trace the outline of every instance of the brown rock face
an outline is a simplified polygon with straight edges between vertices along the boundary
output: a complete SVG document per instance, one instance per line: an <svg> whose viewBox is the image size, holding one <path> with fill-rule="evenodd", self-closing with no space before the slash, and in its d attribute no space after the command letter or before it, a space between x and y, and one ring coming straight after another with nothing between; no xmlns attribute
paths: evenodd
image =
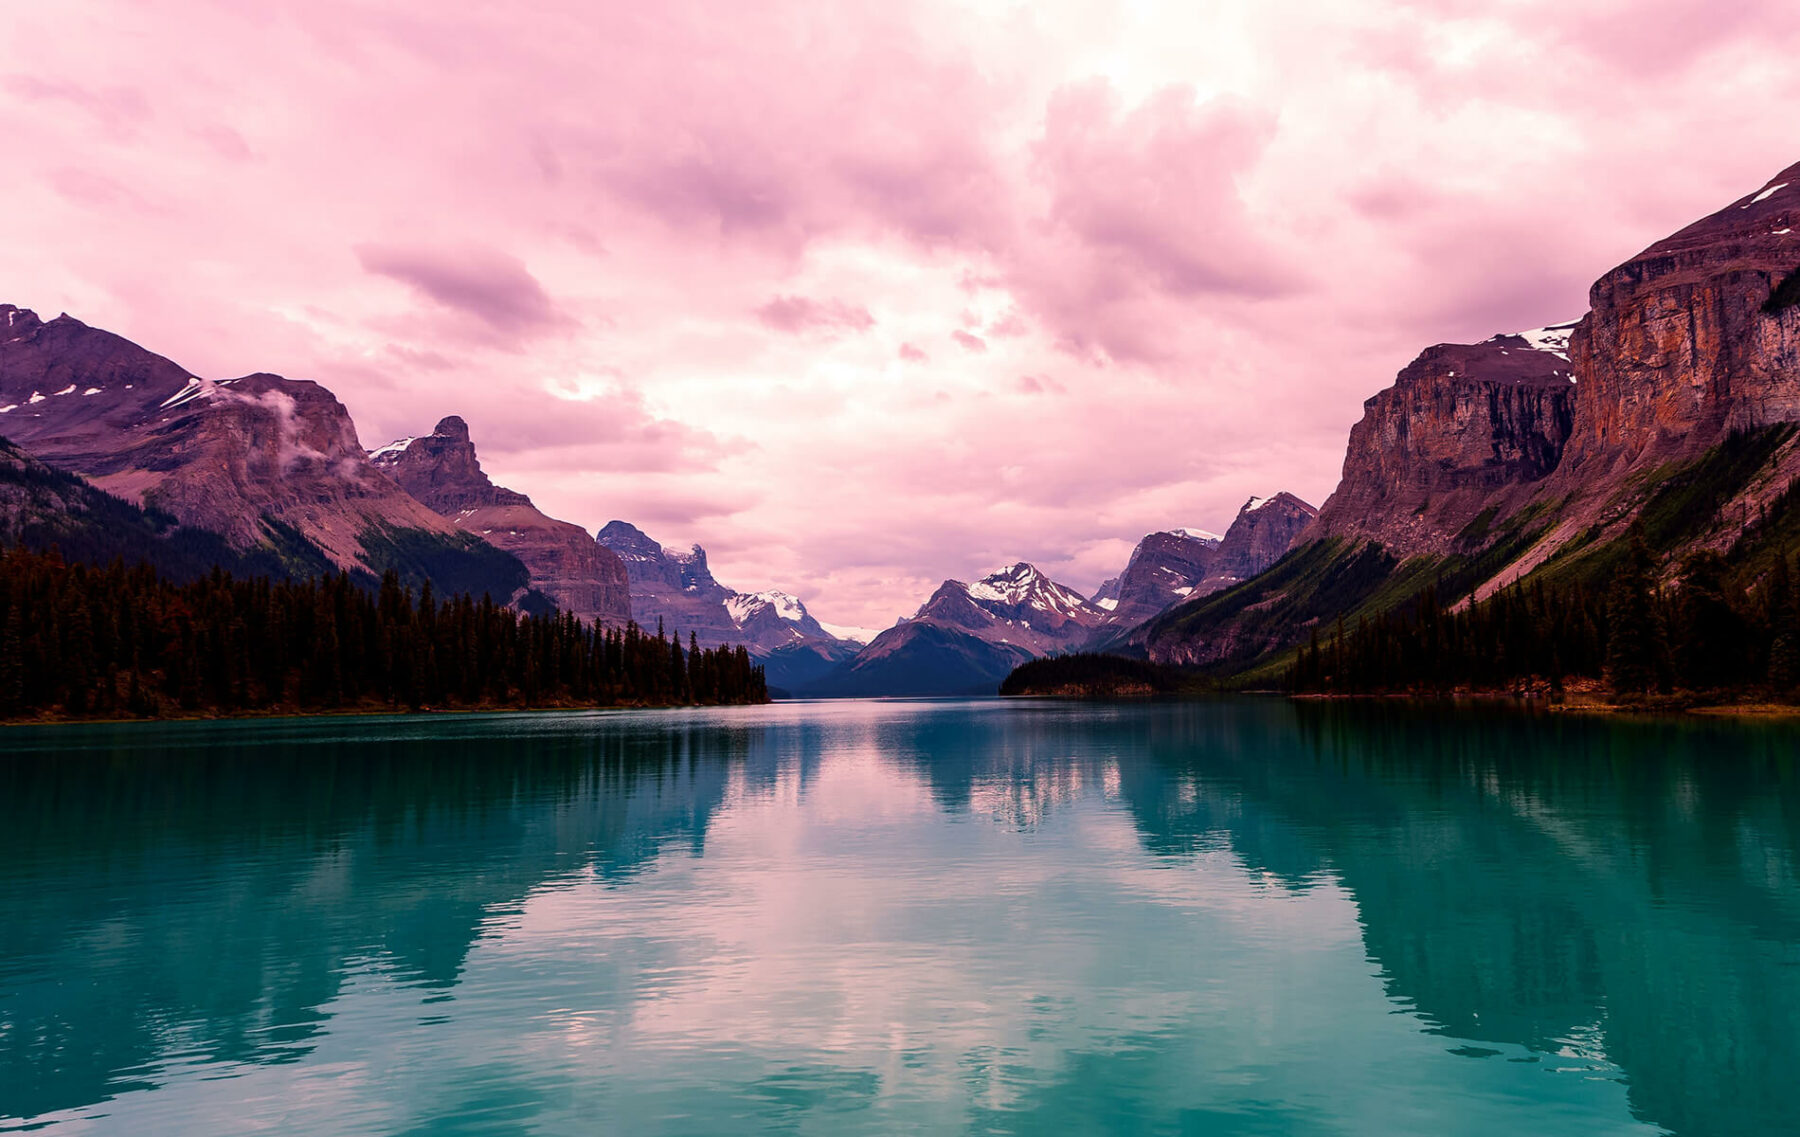
<svg viewBox="0 0 1800 1137"><path fill-rule="evenodd" d="M1196 595L1203 595L1223 589L1263 572L1284 556L1319 514L1318 510L1290 493L1282 492L1270 498L1253 498L1246 502L1221 541L1206 577L1194 591Z"/></svg>
<svg viewBox="0 0 1800 1137"><path fill-rule="evenodd" d="M50 464L82 474L110 493L169 512L184 523L217 531L242 548L272 539L270 521L293 526L343 568L364 567L362 535L372 528L416 529L447 536L455 531L447 522L411 498L369 464L344 406L318 384L263 373L214 382L192 377L184 368L133 343L65 316L42 323L32 312L0 305L0 432Z"/></svg>
<svg viewBox="0 0 1800 1137"><path fill-rule="evenodd" d="M1534 485L1556 469L1571 434L1576 393L1569 361L1552 350L1540 350L1522 336L1503 335L1475 345L1442 344L1429 348L1399 373L1394 385L1366 401L1364 416L1351 431L1341 481L1306 537L1369 537L1406 554L1446 551L1456 535L1503 490Z"/></svg>
<svg viewBox="0 0 1800 1137"><path fill-rule="evenodd" d="M1591 312L1575 333L1570 350L1579 382L1575 426L1565 471L1570 481L1590 480L1647 459L1690 455L1717 443L1728 430L1800 419L1800 307L1771 305L1771 293L1800 268L1800 164L1785 169L1764 187L1649 248L1601 278L1590 291Z"/></svg>
<svg viewBox="0 0 1800 1137"><path fill-rule="evenodd" d="M531 584L563 610L585 620L621 626L632 618L627 570L621 558L596 543L582 527L546 516L525 495L493 484L481 468L465 422L458 416L443 418L430 435L402 440L372 452L372 462L406 492L459 527L516 556L530 572Z"/></svg>

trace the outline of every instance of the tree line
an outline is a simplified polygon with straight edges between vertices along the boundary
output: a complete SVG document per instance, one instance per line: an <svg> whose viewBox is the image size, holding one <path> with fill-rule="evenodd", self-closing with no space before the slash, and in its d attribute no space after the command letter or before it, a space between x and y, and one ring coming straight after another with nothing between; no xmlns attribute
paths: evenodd
<svg viewBox="0 0 1800 1137"><path fill-rule="evenodd" d="M1539 682L1558 692L1571 677L1604 681L1616 697L1637 699L1680 694L1753 694L1786 701L1800 693L1800 595L1795 590L1800 568L1781 555L1759 582L1735 584L1729 563L1713 552L1688 556L1670 587L1660 583L1655 558L1640 536L1635 536L1610 584L1600 591L1577 583L1560 588L1538 581L1506 587L1482 602L1446 608L1432 586L1396 611L1312 633L1287 673L1294 691L1358 693L1512 688Z"/></svg>
<svg viewBox="0 0 1800 1137"><path fill-rule="evenodd" d="M764 675L744 647L701 649L693 635L684 649L678 633L592 626L568 614L524 615L484 597L436 598L428 581L417 594L390 571L373 591L343 573L296 580L235 577L221 569L191 582L173 583L146 565L96 567L66 562L59 553L0 548L0 718L47 716L92 717L363 709L486 708L742 704L768 701Z"/></svg>

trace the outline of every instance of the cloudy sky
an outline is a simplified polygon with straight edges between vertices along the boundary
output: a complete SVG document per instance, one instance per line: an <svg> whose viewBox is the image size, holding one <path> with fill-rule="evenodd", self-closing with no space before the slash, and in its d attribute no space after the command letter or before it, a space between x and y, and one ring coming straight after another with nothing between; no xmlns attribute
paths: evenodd
<svg viewBox="0 0 1800 1137"><path fill-rule="evenodd" d="M1601 271L1800 160L1792 109L1800 92L1800 19L1786 0L1050 1L794 0L752 2L61 0L0 13L1 300L111 328L212 378L264 369L325 382L350 408L368 447L461 413L494 477L589 530L624 517L668 544L703 543L727 585L795 591L826 621L879 627L917 606L936 583L1023 557L1084 590L1119 570L1137 536L1179 524L1223 530L1246 497L1288 489L1317 504L1333 487L1359 405L1422 347L1575 318Z"/></svg>

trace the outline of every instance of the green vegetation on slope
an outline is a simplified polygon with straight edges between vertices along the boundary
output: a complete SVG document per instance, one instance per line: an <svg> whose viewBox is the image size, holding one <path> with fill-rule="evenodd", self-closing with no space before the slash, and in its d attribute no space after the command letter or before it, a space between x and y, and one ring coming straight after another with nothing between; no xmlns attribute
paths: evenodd
<svg viewBox="0 0 1800 1137"><path fill-rule="evenodd" d="M1656 555L1638 532L1604 594L1575 583L1558 589L1539 579L1505 589L1481 603L1446 612L1431 589L1407 609L1311 638L1287 673L1292 690L1328 692L1445 691L1461 687L1496 689L1544 682L1557 691L1569 676L1604 678L1616 696L1630 698L1683 692L1695 697L1752 692L1762 699L1790 700L1800 685L1800 567L1778 557L1758 588L1735 582L1727 559L1707 551L1685 560L1676 589L1657 587Z"/></svg>
<svg viewBox="0 0 1800 1137"><path fill-rule="evenodd" d="M1652 470L1642 481L1657 486L1641 509L1633 528L1653 554L1665 555L1696 539L1718 523L1729 502L1741 494L1800 429L1796 424L1784 424L1733 434L1694 461ZM1601 589L1624 568L1631 554L1632 536L1623 536L1598 543L1598 532L1588 531L1563 548L1532 575L1553 587ZM1800 517L1790 505L1782 504L1767 516L1746 516L1727 519L1739 524L1745 537L1761 544L1762 555L1753 559L1765 572L1780 548L1790 552L1800 535ZM1734 551L1733 563L1746 560Z"/></svg>
<svg viewBox="0 0 1800 1137"><path fill-rule="evenodd" d="M155 509L145 509L97 489L79 477L38 462L6 440L0 438L0 543L40 551L56 547L67 560L99 565L116 560L149 564L158 572L177 581L195 580L220 567L237 575L263 575L281 578L318 575L333 571L328 557L294 528L268 518L263 521L270 542L247 550L234 549L219 533L180 525L173 516Z"/></svg>
<svg viewBox="0 0 1800 1137"><path fill-rule="evenodd" d="M1401 562L1373 541L1319 540L1292 551L1268 571L1231 589L1172 610L1151 624L1147 633L1154 642L1199 642L1228 640L1231 646L1206 670L1250 685L1278 678L1290 652L1316 628L1383 615L1413 605L1428 586L1444 596L1465 594L1536 542L1545 529L1546 507L1534 506L1493 527L1493 511L1485 512L1465 529L1458 542L1465 550L1444 556L1419 556Z"/></svg>
<svg viewBox="0 0 1800 1137"><path fill-rule="evenodd" d="M379 526L364 531L360 536L364 561L378 577L392 571L404 587L419 590L429 582L441 593L489 596L504 604L529 586L529 572L518 558L469 533L442 534L420 529ZM540 615L550 612L547 600L541 606L522 602L521 609Z"/></svg>

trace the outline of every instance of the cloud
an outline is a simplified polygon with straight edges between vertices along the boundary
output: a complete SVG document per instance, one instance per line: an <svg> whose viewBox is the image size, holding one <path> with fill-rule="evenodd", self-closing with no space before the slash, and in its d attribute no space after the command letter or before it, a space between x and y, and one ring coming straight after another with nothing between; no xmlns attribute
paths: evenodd
<svg viewBox="0 0 1800 1137"><path fill-rule="evenodd" d="M811 331L840 332L864 332L873 327L876 321L866 308L837 300L815 300L799 296L777 296L756 309L755 314L763 326L792 335Z"/></svg>
<svg viewBox="0 0 1800 1137"><path fill-rule="evenodd" d="M209 377L268 370L321 381L349 407L365 440L417 433L451 412L469 420L488 470L553 513L591 526L618 515L706 545L727 584L794 591L824 620L875 626L914 608L936 581L1023 556L1085 588L1116 572L1138 536L1177 524L1223 529L1246 496L1285 487L1316 503L1332 490L1361 403L1426 345L1577 316L1591 280L1659 238L1755 188L1797 157L1787 108L1800 93L1799 28L1778 0L1710 7L1701 0L1509 0L1221 0L1209 5L962 4L944 0L777 0L725 9L704 0L528 0L521 8L464 0L324 0L277 6L63 0L9 10L0 89L9 135L0 168L9 190L8 299L118 331Z"/></svg>
<svg viewBox="0 0 1800 1137"><path fill-rule="evenodd" d="M460 314L475 317L494 332L515 341L562 326L569 321L518 257L474 244L450 248L365 243L355 246L355 254L365 271L406 284L418 296Z"/></svg>

